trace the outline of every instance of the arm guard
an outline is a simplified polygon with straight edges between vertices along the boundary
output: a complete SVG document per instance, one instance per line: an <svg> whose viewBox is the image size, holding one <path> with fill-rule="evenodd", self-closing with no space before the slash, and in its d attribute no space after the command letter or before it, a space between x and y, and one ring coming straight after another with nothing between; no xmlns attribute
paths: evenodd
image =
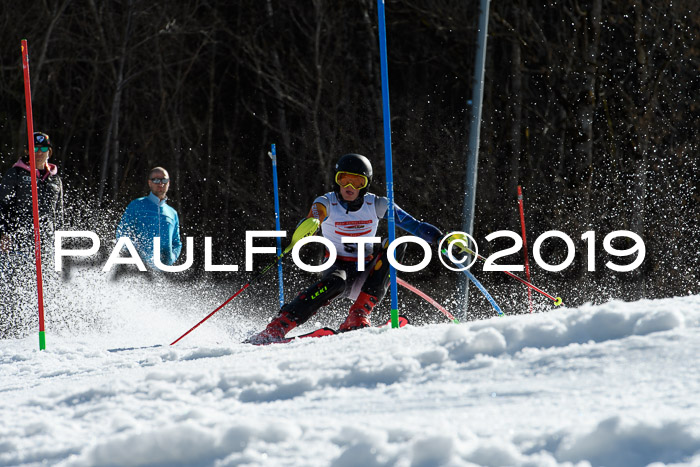
<svg viewBox="0 0 700 467"><path fill-rule="evenodd" d="M420 238L421 238L431 244L436 244L443 235L441 231L436 227L428 223L419 221L403 210L399 207L395 206L396 225L407 232Z"/></svg>

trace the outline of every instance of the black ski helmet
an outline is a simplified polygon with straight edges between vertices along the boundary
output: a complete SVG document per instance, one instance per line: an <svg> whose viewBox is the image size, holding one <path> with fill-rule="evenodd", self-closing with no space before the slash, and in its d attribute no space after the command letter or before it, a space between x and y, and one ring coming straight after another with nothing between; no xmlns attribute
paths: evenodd
<svg viewBox="0 0 700 467"><path fill-rule="evenodd" d="M372 165L368 158L362 155L354 153L350 153L341 157L336 164L334 175L340 172L346 172L363 175L368 178L368 185L360 191L360 197L363 197L372 181L373 173ZM336 190L339 191L340 187L336 185Z"/></svg>

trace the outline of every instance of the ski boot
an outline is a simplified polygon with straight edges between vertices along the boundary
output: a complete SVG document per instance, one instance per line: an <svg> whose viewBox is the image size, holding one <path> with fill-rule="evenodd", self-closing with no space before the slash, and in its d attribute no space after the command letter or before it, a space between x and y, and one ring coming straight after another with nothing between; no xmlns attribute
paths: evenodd
<svg viewBox="0 0 700 467"><path fill-rule="evenodd" d="M350 308L348 316L338 329L338 332L345 332L367 327L371 327L369 316L373 308L377 302L377 298L364 292L361 292L354 304Z"/></svg>
<svg viewBox="0 0 700 467"><path fill-rule="evenodd" d="M243 342L258 345L265 345L273 343L285 342L289 339L284 338L286 334L297 326L297 324L290 316L287 312L281 312L279 316L272 320L263 331L248 338Z"/></svg>

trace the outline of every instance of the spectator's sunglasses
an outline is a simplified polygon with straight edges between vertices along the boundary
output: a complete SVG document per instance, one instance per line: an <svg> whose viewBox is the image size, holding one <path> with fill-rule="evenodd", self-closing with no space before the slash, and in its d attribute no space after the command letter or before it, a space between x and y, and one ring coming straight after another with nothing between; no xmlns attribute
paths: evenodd
<svg viewBox="0 0 700 467"><path fill-rule="evenodd" d="M48 146L44 146L38 147L40 146L35 146L34 149L35 152L39 152L40 151L44 153L48 152L51 148Z"/></svg>
<svg viewBox="0 0 700 467"><path fill-rule="evenodd" d="M162 185L169 183L169 179L167 178L151 178L150 181L157 185L160 184L164 184Z"/></svg>

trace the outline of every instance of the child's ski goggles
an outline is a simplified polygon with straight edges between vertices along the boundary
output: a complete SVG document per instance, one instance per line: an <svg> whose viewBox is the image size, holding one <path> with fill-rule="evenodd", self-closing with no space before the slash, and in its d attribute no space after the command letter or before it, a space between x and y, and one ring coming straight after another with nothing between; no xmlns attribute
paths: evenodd
<svg viewBox="0 0 700 467"><path fill-rule="evenodd" d="M336 173L335 182L342 187L346 187L350 186L354 189L360 190L368 186L368 178L364 175L341 171Z"/></svg>

